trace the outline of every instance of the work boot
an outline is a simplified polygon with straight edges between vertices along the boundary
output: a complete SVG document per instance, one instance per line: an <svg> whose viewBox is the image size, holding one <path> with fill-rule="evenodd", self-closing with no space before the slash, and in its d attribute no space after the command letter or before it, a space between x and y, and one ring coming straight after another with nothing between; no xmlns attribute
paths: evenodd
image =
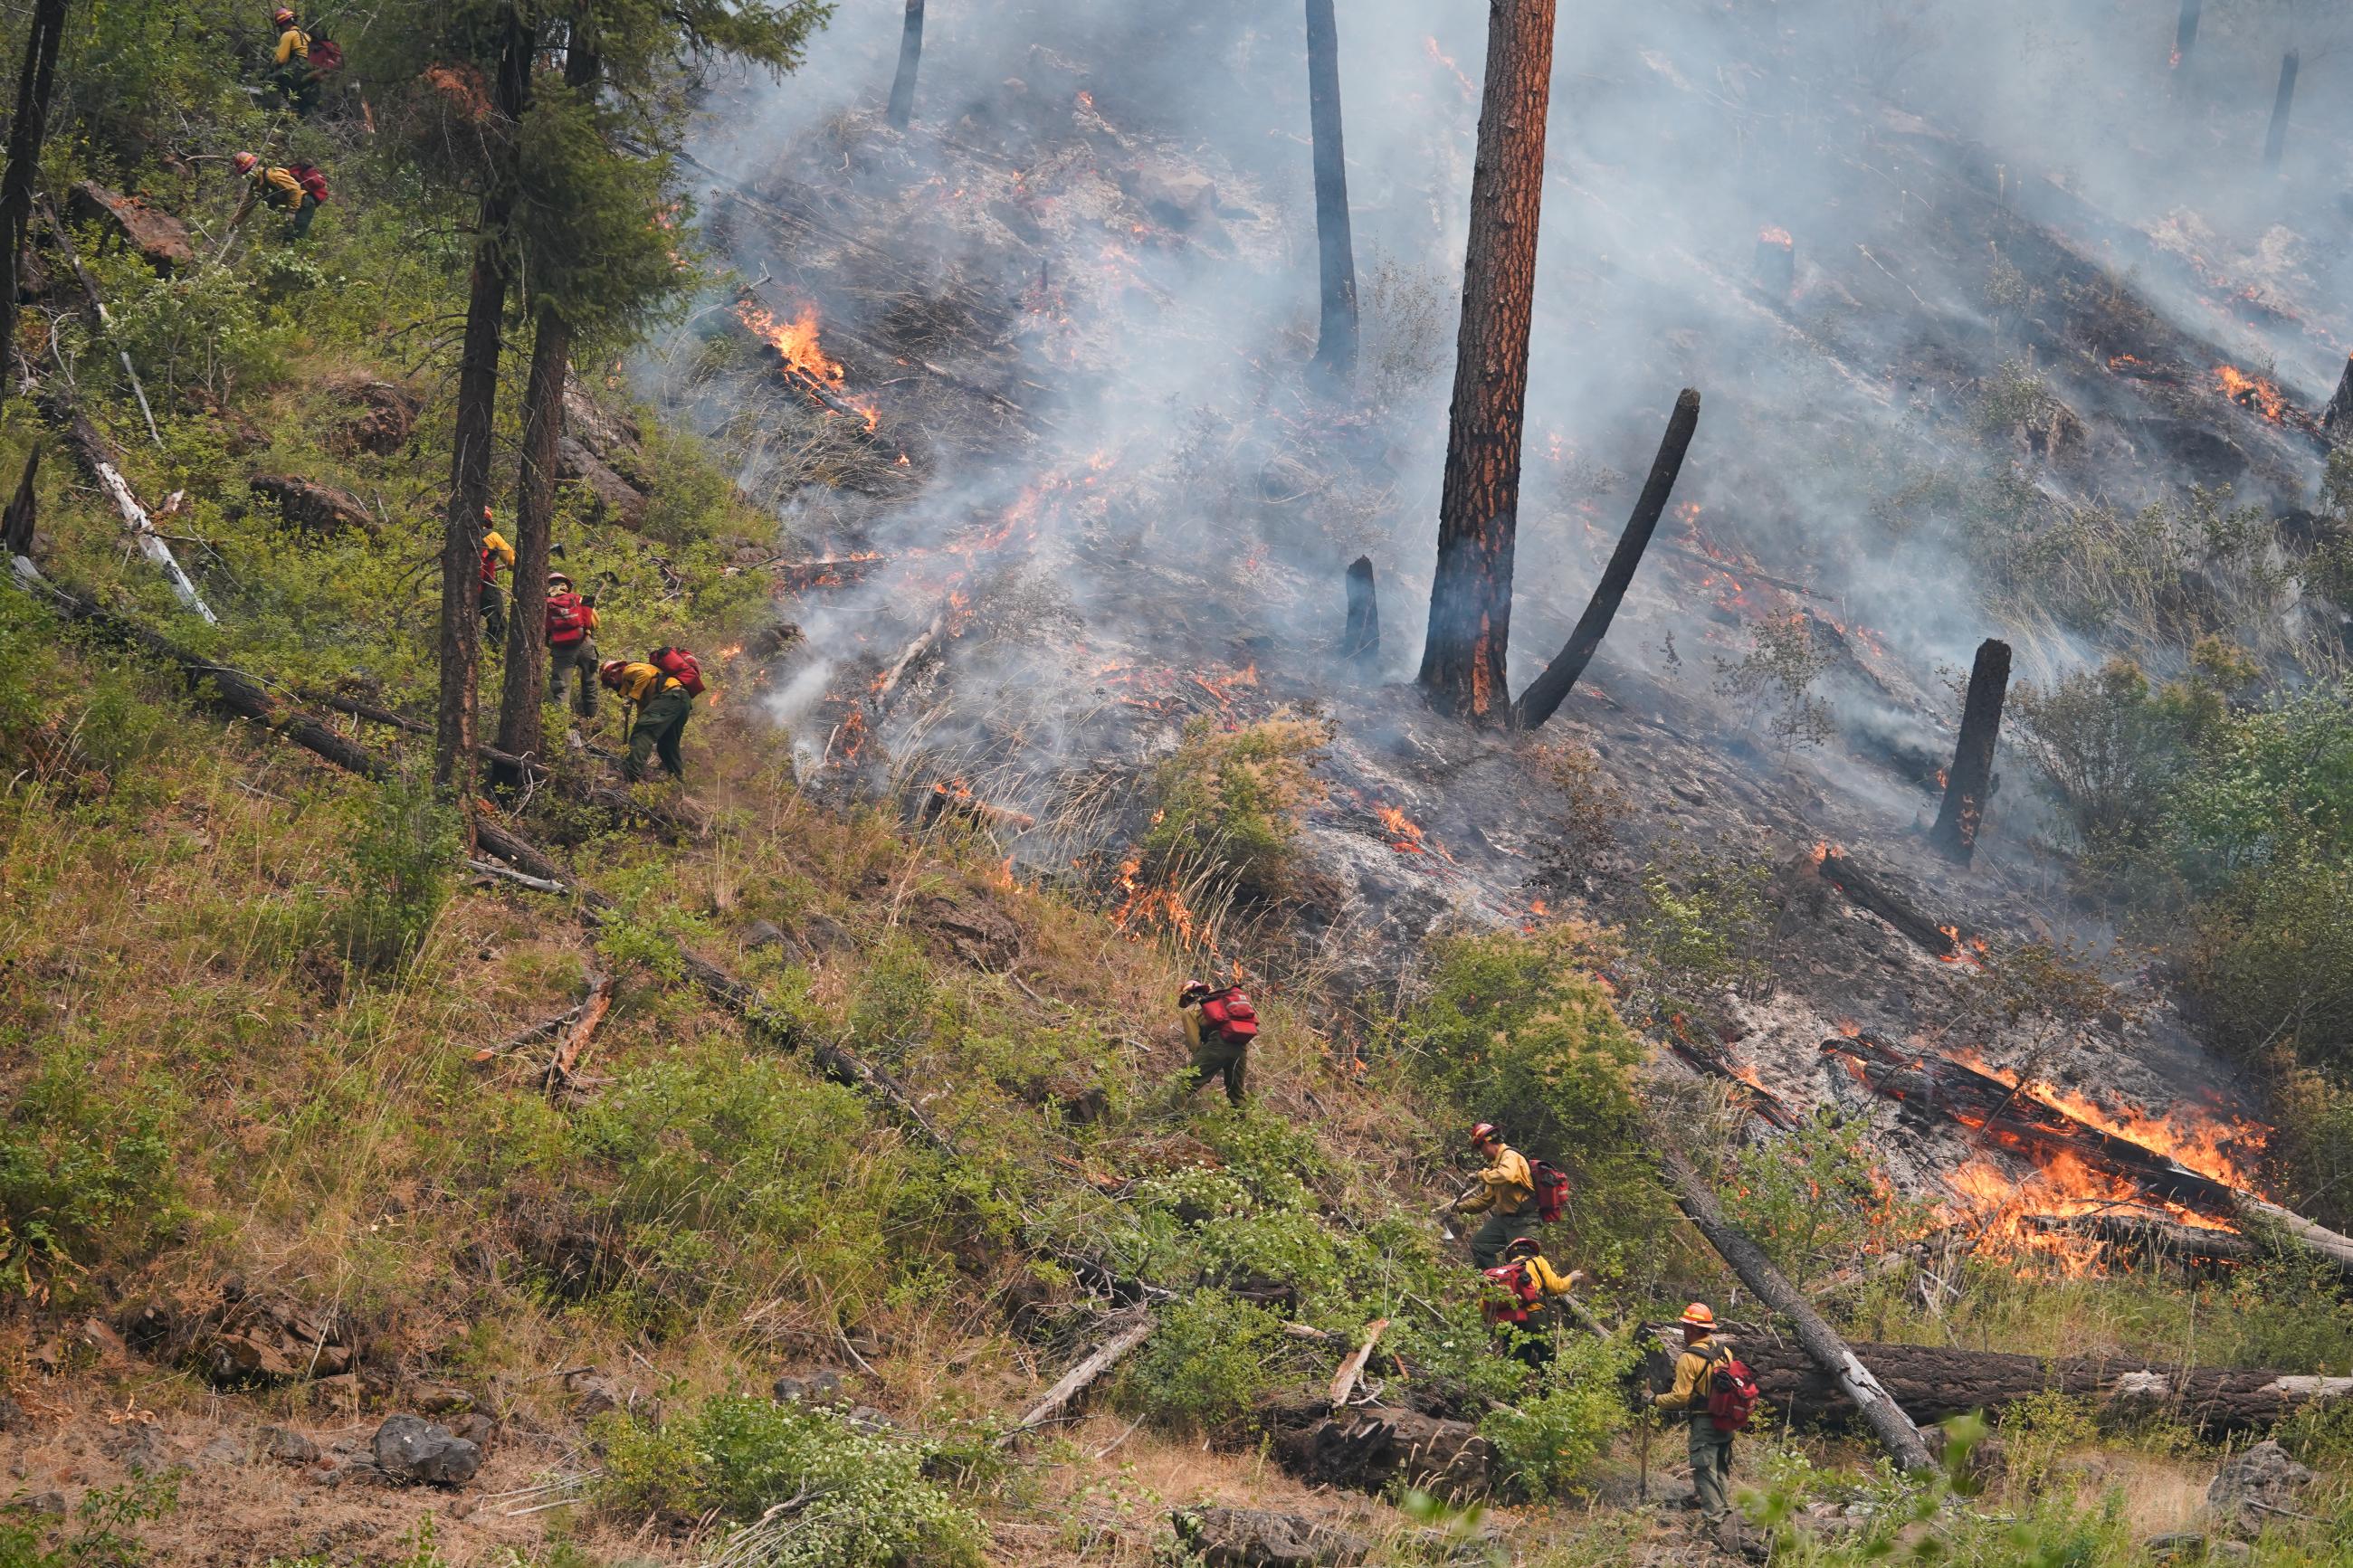
<svg viewBox="0 0 2353 1568"><path fill-rule="evenodd" d="M1737 1514L1727 1514L1715 1521L1712 1527L1713 1539L1719 1549L1729 1555L1741 1555L1745 1548L1742 1522Z"/></svg>

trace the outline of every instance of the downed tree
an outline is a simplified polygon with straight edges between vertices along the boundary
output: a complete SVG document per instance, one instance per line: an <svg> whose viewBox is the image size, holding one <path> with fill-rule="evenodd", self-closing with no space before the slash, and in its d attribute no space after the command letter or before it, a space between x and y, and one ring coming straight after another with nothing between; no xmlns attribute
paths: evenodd
<svg viewBox="0 0 2353 1568"><path fill-rule="evenodd" d="M68 405L51 409L64 426L68 445L111 501L141 552L161 570L181 603L209 624L217 620L156 530L146 509L140 503L115 463L112 446L82 414Z"/></svg>
<svg viewBox="0 0 2353 1568"><path fill-rule="evenodd" d="M1624 531L1579 620L1563 649L1522 694L1516 707L1516 722L1523 730L1540 728L1568 697L1606 636L1669 501L1696 428L1702 397L1696 390L1686 387L1679 395L1651 469Z"/></svg>
<svg viewBox="0 0 2353 1568"><path fill-rule="evenodd" d="M1019 1436L1058 1417L1084 1390L1146 1340L1156 1324L1148 1310L1139 1310L1109 1339L1060 1378L1024 1415L1015 1427L998 1439L999 1447L1010 1445Z"/></svg>
<svg viewBox="0 0 2353 1568"><path fill-rule="evenodd" d="M1345 1406L1364 1370L1366 1364L1380 1338L1388 1326L1389 1319L1377 1319L1367 1325L1361 1342L1335 1373L1327 1394L1328 1403L1335 1409Z"/></svg>
<svg viewBox="0 0 2353 1568"><path fill-rule="evenodd" d="M2011 648L2000 639L1987 638L1978 647L1967 692L1955 757L1947 774L1946 795L1931 836L1933 845L1947 858L1965 867L1970 864L1992 783L1992 765L2010 670Z"/></svg>
<svg viewBox="0 0 2353 1568"><path fill-rule="evenodd" d="M1478 1495L1490 1489L1495 1456L1492 1444L1472 1424L1380 1404L1335 1409L1321 1397L1302 1402L1261 1406L1257 1415L1279 1460L1293 1476L1312 1485L1341 1486L1381 1496L1394 1487L1416 1488L1451 1500Z"/></svg>
<svg viewBox="0 0 2353 1568"><path fill-rule="evenodd" d="M1818 874L1857 906L1884 921L1905 937L1939 959L1957 960L1961 943L1957 927L1941 924L1930 919L1836 849L1824 849L1817 864Z"/></svg>
<svg viewBox="0 0 2353 1568"><path fill-rule="evenodd" d="M1725 1215L1714 1194L1678 1150L1662 1148L1660 1161L1685 1215L1759 1300L1791 1322L1810 1363L1849 1399L1881 1443L1904 1470L1922 1473L1935 1464L1915 1425L1867 1365L1775 1268L1760 1247Z"/></svg>
<svg viewBox="0 0 2353 1568"><path fill-rule="evenodd" d="M2263 1369L2187 1368L2120 1356L2091 1356L2053 1360L2030 1355L1954 1347L1869 1343L1853 1347L1878 1373L1882 1384L1913 1421L1927 1425L1973 1411L1993 1412L2049 1392L2091 1399L2118 1417L2158 1415L2186 1423L2207 1437L2273 1426L2311 1403L2353 1397L2353 1378L2306 1375ZM1756 1336L1737 1340L1738 1355L1754 1370L1775 1423L1851 1423L1858 1413L1850 1396L1799 1346L1784 1340ZM1666 1356L1653 1351L1647 1365L1653 1377L1672 1370ZM1671 1335L1672 1325L1661 1325L1656 1332Z"/></svg>

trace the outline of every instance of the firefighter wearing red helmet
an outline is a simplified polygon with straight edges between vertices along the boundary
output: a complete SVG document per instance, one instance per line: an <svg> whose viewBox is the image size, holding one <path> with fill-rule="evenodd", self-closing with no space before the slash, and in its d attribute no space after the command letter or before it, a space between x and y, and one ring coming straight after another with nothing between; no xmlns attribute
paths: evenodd
<svg viewBox="0 0 2353 1568"><path fill-rule="evenodd" d="M1250 1000L1237 984L1217 988L1197 979L1188 981L1176 1000L1192 1054L1177 1079L1180 1095L1188 1098L1211 1078L1222 1078L1229 1102L1239 1109L1244 1102L1249 1047L1259 1030L1259 1021Z"/></svg>
<svg viewBox="0 0 2353 1568"><path fill-rule="evenodd" d="M1453 1205L1459 1215L1486 1214L1487 1217L1470 1240L1474 1263L1482 1271L1497 1268L1509 1243L1533 1234L1537 1219L1535 1176L1527 1158L1503 1142L1494 1124L1482 1121L1472 1129L1470 1143L1488 1163L1477 1175L1478 1190Z"/></svg>

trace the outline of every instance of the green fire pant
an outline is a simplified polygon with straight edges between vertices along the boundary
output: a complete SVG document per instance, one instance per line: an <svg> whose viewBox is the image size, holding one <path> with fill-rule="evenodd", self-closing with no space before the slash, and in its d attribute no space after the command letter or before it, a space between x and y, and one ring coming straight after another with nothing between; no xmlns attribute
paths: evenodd
<svg viewBox="0 0 2353 1568"><path fill-rule="evenodd" d="M1503 1261L1503 1252L1512 1240L1535 1234L1536 1223L1534 1204L1530 1205L1518 1215L1508 1215L1490 1210L1484 1222L1472 1237L1470 1245L1475 1265L1482 1270L1498 1267Z"/></svg>
<svg viewBox="0 0 2353 1568"><path fill-rule="evenodd" d="M1179 1090L1188 1098L1212 1078L1223 1077L1228 1100L1238 1108L1244 1102L1248 1045L1227 1044L1221 1037L1205 1038L1193 1053L1187 1066L1178 1077Z"/></svg>
<svg viewBox="0 0 2353 1568"><path fill-rule="evenodd" d="M691 700L684 691L673 689L650 698L640 706L629 735L628 756L624 763L624 775L632 784L645 778L649 762L658 755L663 771L682 781L682 762L679 747L691 710Z"/></svg>
<svg viewBox="0 0 2353 1568"><path fill-rule="evenodd" d="M1731 1510L1729 1489L1734 1434L1718 1431L1709 1417L1704 1414L1693 1417L1689 1425L1688 1452L1697 1508L1712 1522L1727 1517Z"/></svg>
<svg viewBox="0 0 2353 1568"><path fill-rule="evenodd" d="M592 638L583 637L570 645L551 645L550 700L563 701L567 678L576 675L576 691L573 699L574 711L585 720L596 717L599 658Z"/></svg>
<svg viewBox="0 0 2353 1568"><path fill-rule="evenodd" d="M481 631L489 646L495 650L503 650L506 634L506 598L503 589L496 583L484 582L480 586L480 622Z"/></svg>

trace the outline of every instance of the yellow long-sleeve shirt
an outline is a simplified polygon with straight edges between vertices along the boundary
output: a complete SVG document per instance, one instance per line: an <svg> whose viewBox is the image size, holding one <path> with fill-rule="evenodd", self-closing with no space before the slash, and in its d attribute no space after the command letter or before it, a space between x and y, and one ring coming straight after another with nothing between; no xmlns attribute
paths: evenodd
<svg viewBox="0 0 2353 1568"><path fill-rule="evenodd" d="M258 167L250 176L254 195L274 207L300 206L305 194L301 182L287 168L280 166Z"/></svg>
<svg viewBox="0 0 2353 1568"><path fill-rule="evenodd" d="M1481 1213L1491 1209L1506 1215L1517 1215L1534 1196L1534 1177L1528 1160L1508 1145L1500 1145L1493 1165L1476 1173L1482 1191L1458 1205L1457 1212L1464 1214Z"/></svg>
<svg viewBox="0 0 2353 1568"><path fill-rule="evenodd" d="M308 62L311 44L309 37L298 26L290 26L282 33L276 48L275 60L278 65L284 66L291 60Z"/></svg>
<svg viewBox="0 0 2353 1568"><path fill-rule="evenodd" d="M486 584L497 582L498 562L512 569L517 558L513 547L493 528L485 532L481 560L480 581Z"/></svg>
<svg viewBox="0 0 2353 1568"><path fill-rule="evenodd" d="M626 702L642 704L649 696L685 689L679 681L650 664L632 661L624 665L618 675L617 689Z"/></svg>
<svg viewBox="0 0 2353 1568"><path fill-rule="evenodd" d="M1674 1385L1666 1393L1655 1395L1653 1402L1660 1409L1703 1413L1706 1410L1706 1384L1711 1366L1732 1354L1731 1341L1716 1334L1685 1347L1676 1362Z"/></svg>
<svg viewBox="0 0 2353 1568"><path fill-rule="evenodd" d="M1546 1296L1568 1295L1575 1286L1575 1270L1567 1278L1556 1272L1544 1257L1539 1254L1524 1260L1530 1277Z"/></svg>

